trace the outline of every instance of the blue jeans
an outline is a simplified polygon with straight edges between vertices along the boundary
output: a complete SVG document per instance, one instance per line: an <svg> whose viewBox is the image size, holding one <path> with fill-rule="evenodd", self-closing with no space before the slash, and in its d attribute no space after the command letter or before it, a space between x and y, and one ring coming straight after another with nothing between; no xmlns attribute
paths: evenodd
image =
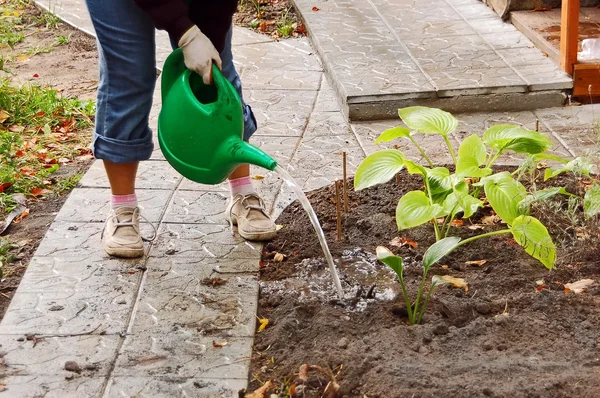
<svg viewBox="0 0 600 398"><path fill-rule="evenodd" d="M156 78L155 59L155 29L149 16L136 6L133 0L85 0L97 35L100 77L97 100L96 125L92 149L96 158L118 163L126 163L140 161L149 159L154 149L151 130L148 124ZM242 99L242 88L241 81L233 63L231 47L232 30L230 28L224 50L220 54L223 66L223 74L234 86ZM244 103L244 139L248 140L256 130L256 121L250 107Z"/></svg>

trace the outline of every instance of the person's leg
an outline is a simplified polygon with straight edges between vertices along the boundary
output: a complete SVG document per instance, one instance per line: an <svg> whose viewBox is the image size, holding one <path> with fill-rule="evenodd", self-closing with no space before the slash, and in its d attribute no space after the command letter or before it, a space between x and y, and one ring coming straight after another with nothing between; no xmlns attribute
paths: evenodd
<svg viewBox="0 0 600 398"><path fill-rule="evenodd" d="M264 203L254 190L250 176L250 165L244 164L235 169L230 175L229 179L232 199L228 210L232 224L237 224L239 234L243 237L250 240L268 240L274 238L276 233L276 226L266 212ZM257 129L257 124L251 108L243 101L242 83L234 65L231 46L232 34L231 28L227 35L225 47L220 55L222 62L223 74L232 84L236 89L242 101L244 116L244 140L248 141L251 136Z"/></svg>
<svg viewBox="0 0 600 398"><path fill-rule="evenodd" d="M99 68L100 75L97 104L96 125L92 150L96 158L103 160L111 188L111 210L104 234L104 247L109 254L124 257L137 257L143 255L143 243L140 236L137 203L135 195L135 180L139 161L148 160L153 150L152 133L148 126L148 121L156 79L154 29L151 19L130 0L87 0L88 9L98 38Z"/></svg>

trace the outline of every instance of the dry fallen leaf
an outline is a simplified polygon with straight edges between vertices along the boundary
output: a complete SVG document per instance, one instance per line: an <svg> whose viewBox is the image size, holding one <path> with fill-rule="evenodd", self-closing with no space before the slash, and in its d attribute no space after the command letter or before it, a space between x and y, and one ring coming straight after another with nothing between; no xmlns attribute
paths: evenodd
<svg viewBox="0 0 600 398"><path fill-rule="evenodd" d="M202 284L209 286L216 287L221 286L227 283L227 280L222 278L216 277L212 278L205 278L202 280Z"/></svg>
<svg viewBox="0 0 600 398"><path fill-rule="evenodd" d="M489 215L491 216L486 216L481 219L482 224L487 225L492 225L501 222L501 218L499 216L495 215Z"/></svg>
<svg viewBox="0 0 600 398"><path fill-rule="evenodd" d="M537 280L536 283L536 285L540 286L545 285L545 283L544 279L540 279L542 280Z"/></svg>
<svg viewBox="0 0 600 398"><path fill-rule="evenodd" d="M596 282L592 279L583 279L572 283L568 283L564 285L565 289L565 293L573 292L574 293L579 294L584 292L586 288L587 288L594 284Z"/></svg>
<svg viewBox="0 0 600 398"><path fill-rule="evenodd" d="M276 227L276 231L278 231L282 229L283 227L284 229L284 226L279 224L277 224Z"/></svg>
<svg viewBox="0 0 600 398"><path fill-rule="evenodd" d="M480 267L484 265L489 261L487 260L477 260L475 261L466 261L465 264L468 265L476 265Z"/></svg>
<svg viewBox="0 0 600 398"><path fill-rule="evenodd" d="M303 384L307 382L308 380L308 372L309 368L308 364L303 364L302 366L301 364L299 371L298 378Z"/></svg>
<svg viewBox="0 0 600 398"><path fill-rule="evenodd" d="M419 246L418 243L405 237L395 237L388 243L392 246L401 247L405 245L408 245L414 248L416 248Z"/></svg>
<svg viewBox="0 0 600 398"><path fill-rule="evenodd" d="M465 280L461 278L458 278L447 275L441 276L436 275L432 277L432 282L436 284L450 284L451 286L465 290L465 293L468 293L468 286Z"/></svg>
<svg viewBox="0 0 600 398"><path fill-rule="evenodd" d="M274 261L276 262L280 262L284 261L284 260L286 256L284 254L277 252L274 256Z"/></svg>
<svg viewBox="0 0 600 398"><path fill-rule="evenodd" d="M262 386L253 392L251 393L247 393L243 396L246 398L264 398L267 391L272 385L272 382L269 380Z"/></svg>
<svg viewBox="0 0 600 398"><path fill-rule="evenodd" d="M10 116L10 114L6 111L4 109L0 109L0 123L4 123Z"/></svg>
<svg viewBox="0 0 600 398"><path fill-rule="evenodd" d="M214 339L212 343L214 348L219 348L223 347L229 343L226 341L220 342L216 342Z"/></svg>
<svg viewBox="0 0 600 398"><path fill-rule="evenodd" d="M267 326L269 324L269 320L267 318L263 318L257 317L260 324L260 325L258 329L259 332L263 331Z"/></svg>
<svg viewBox="0 0 600 398"><path fill-rule="evenodd" d="M263 175L255 175L251 178L254 180L262 180L266 177Z"/></svg>
<svg viewBox="0 0 600 398"><path fill-rule="evenodd" d="M20 215L13 220L13 223L17 224L21 222L23 219L29 215L29 208L26 208Z"/></svg>
<svg viewBox="0 0 600 398"><path fill-rule="evenodd" d="M41 196L44 192L45 191L41 188L33 188L32 190L31 188L30 195L31 195L35 197Z"/></svg>
<svg viewBox="0 0 600 398"><path fill-rule="evenodd" d="M456 219L454 219L451 223L451 225L456 227L460 227L464 225L464 221Z"/></svg>

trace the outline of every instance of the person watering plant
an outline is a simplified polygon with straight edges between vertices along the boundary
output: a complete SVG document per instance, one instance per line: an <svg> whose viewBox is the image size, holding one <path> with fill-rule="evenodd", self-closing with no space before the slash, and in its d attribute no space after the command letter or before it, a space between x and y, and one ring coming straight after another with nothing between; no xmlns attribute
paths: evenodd
<svg viewBox="0 0 600 398"><path fill-rule="evenodd" d="M135 190L135 181L139 162L150 158L153 148L152 132L148 124L156 78L155 59L155 28L168 31L173 45L182 49L186 66L201 76L205 84L210 84L213 62L233 85L242 99L242 84L233 63L231 46L232 34L232 18L237 8L237 0L85 0L97 35L100 75L97 102L96 127L92 146L95 157L103 160L111 189L111 208L103 235L103 244L107 254L130 258L143 256L144 248L139 228L139 211ZM265 211L264 203L252 186L249 165L241 165L230 174L231 201L227 213L233 223L238 225L238 233L247 240L270 240L276 235L276 227ZM248 140L257 127L251 108L242 101L244 113L244 140Z"/></svg>

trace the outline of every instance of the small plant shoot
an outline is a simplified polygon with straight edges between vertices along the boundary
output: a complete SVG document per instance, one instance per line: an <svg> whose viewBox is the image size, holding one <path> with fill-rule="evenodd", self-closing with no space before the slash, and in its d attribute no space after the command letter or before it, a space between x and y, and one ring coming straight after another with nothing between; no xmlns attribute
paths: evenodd
<svg viewBox="0 0 600 398"><path fill-rule="evenodd" d="M434 276L430 287L422 303L423 296L429 270L431 266L455 249L460 243L461 238L455 237L447 237L431 245L425 253L422 261L423 269L423 273L414 304L412 301L407 290L403 277L403 261L401 257L396 256L388 249L382 246L377 247L376 251L377 259L385 264L389 267L397 274L401 287L409 322L412 325L421 323L427 305L436 286L440 284L449 283L438 276Z"/></svg>

